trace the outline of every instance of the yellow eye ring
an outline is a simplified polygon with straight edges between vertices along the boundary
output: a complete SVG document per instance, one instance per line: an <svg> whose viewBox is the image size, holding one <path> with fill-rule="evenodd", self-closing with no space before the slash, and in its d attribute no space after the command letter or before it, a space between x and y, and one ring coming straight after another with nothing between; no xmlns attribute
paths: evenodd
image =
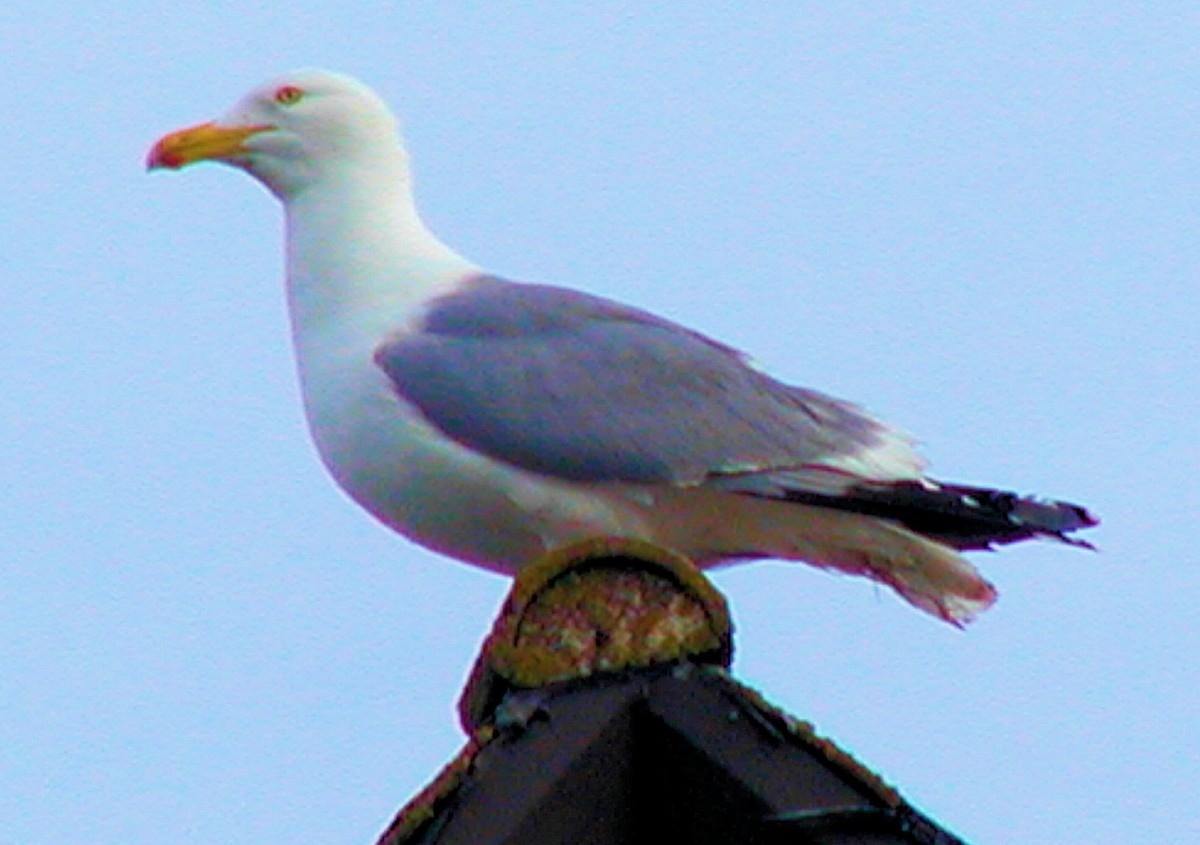
<svg viewBox="0 0 1200 845"><path fill-rule="evenodd" d="M304 91L300 87L292 85L284 85L277 89L274 94L274 98L275 102L281 105L288 106L292 105L299 101L304 95Z"/></svg>

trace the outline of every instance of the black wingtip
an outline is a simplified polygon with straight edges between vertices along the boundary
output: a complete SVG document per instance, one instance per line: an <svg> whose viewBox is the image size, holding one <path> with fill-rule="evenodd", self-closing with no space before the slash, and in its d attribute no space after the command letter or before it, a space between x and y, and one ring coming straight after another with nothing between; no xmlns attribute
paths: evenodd
<svg viewBox="0 0 1200 845"><path fill-rule="evenodd" d="M923 535L963 550L981 550L1039 537L1056 539L1073 546L1095 549L1089 542L1070 536L1073 532L1099 525L1099 519L1082 506L1008 492L964 485L904 481L858 485L839 496L788 491L786 497L790 500L857 512L894 520Z"/></svg>
<svg viewBox="0 0 1200 845"><path fill-rule="evenodd" d="M990 515L995 533L986 538L989 545L993 543L1001 545L1026 539L1042 537L1054 539L1069 545L1095 551L1096 547L1088 541L1072 536L1073 532L1096 526L1101 521L1086 508L1072 503L1031 496L1021 496L1014 493L954 485L941 485L941 492L956 495L960 502L978 509L975 516L986 518ZM963 538L962 548L970 548L970 538Z"/></svg>
<svg viewBox="0 0 1200 845"><path fill-rule="evenodd" d="M1063 534L1099 525L1099 520L1084 507L1066 502L1042 499L1030 496L1015 499L1008 514L1009 519L1016 523L1051 534Z"/></svg>

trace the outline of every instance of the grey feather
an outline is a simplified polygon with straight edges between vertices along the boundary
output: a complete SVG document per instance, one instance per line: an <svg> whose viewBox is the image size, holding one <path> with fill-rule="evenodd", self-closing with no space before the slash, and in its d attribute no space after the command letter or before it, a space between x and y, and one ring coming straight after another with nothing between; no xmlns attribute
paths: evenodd
<svg viewBox="0 0 1200 845"><path fill-rule="evenodd" d="M699 484L708 479L799 469L869 449L895 433L850 404L804 389L788 386L752 368L741 354L701 335L637 309L586 294L548 286L518 284L483 275L461 290L431 302L418 330L390 339L378 348L375 358L398 392L447 436L492 458L538 473L574 480Z"/></svg>

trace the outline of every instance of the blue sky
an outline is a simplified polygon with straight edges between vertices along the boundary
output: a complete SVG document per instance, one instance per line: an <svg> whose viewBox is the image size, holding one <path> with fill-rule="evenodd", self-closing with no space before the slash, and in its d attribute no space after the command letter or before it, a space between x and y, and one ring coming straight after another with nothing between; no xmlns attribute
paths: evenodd
<svg viewBox="0 0 1200 845"><path fill-rule="evenodd" d="M243 175L217 167L145 176L144 152L163 132L215 116L252 85L290 68L325 65L372 83L403 116L425 216L445 240L484 266L513 278L569 285L648 307L749 351L777 376L857 401L921 437L938 477L1079 500L1103 516L1098 555L1042 543L974 557L1002 593L998 605L964 633L938 623L868 583L774 562L732 569L715 577L735 613L738 676L845 747L948 828L977 843L1116 843L1200 838L1197 618L1200 573L1191 528L1200 509L1200 293L1198 232L1200 11L1186 3L704 3L698 11L649 11L644 3L285 3L152 4L51 1L2 9L0 280L0 467L0 839L17 843L367 843L461 744L452 705L507 586L504 579L442 559L390 534L345 499L325 477L303 431L281 293L280 217L273 200Z"/></svg>

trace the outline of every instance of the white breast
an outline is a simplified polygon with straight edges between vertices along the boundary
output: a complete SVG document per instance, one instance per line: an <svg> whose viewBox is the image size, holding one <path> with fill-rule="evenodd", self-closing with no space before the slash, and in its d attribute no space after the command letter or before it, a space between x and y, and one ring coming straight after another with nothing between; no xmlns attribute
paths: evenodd
<svg viewBox="0 0 1200 845"><path fill-rule="evenodd" d="M381 521L424 546L489 569L511 573L554 546L574 538L598 534L640 536L647 533L640 510L590 487L523 471L474 452L441 434L424 419L417 409L398 396L382 370L372 361L375 345L356 332L325 331L319 338L307 337L304 349L298 348L302 388L310 430L324 464L346 493Z"/></svg>

